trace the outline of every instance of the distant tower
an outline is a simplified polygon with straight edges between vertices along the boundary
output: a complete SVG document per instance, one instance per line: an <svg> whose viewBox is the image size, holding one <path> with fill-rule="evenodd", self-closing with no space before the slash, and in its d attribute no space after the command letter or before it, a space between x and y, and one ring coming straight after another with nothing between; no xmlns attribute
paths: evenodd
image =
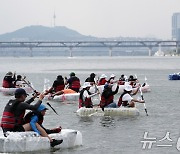
<svg viewBox="0 0 180 154"><path fill-rule="evenodd" d="M56 24L56 19L55 10L54 13L53 17L54 23L53 27L54 26L55 28Z"/></svg>
<svg viewBox="0 0 180 154"><path fill-rule="evenodd" d="M180 13L174 13L172 17L172 39L175 40L180 41Z"/></svg>

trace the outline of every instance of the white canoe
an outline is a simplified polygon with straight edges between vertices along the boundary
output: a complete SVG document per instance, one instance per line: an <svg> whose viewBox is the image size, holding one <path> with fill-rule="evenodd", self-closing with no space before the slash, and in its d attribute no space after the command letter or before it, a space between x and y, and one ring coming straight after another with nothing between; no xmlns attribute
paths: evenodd
<svg viewBox="0 0 180 154"><path fill-rule="evenodd" d="M50 95L46 95L44 99L47 100L51 100L63 102L64 101L78 101L79 99L79 94L81 93L71 93L69 94L65 94L59 95L52 97Z"/></svg>
<svg viewBox="0 0 180 154"><path fill-rule="evenodd" d="M0 134L0 152L4 153L7 152L30 152L44 150L50 150L50 143L48 138L46 137L42 137L38 136L38 134L34 132L9 132L9 135L6 137L3 136L2 131ZM49 136L55 139L63 139L63 143L59 145L58 145L54 147L61 148L71 148L82 145L82 135L80 131L68 129L63 129L62 128L61 133L51 134Z"/></svg>
<svg viewBox="0 0 180 154"><path fill-rule="evenodd" d="M17 89L19 88L7 88L1 87L0 89L0 93L1 91L3 95L14 95L14 94L16 90ZM26 92L27 93L32 93L33 92L32 88L28 87L20 87L23 88Z"/></svg>
<svg viewBox="0 0 180 154"><path fill-rule="evenodd" d="M138 116L139 114L139 110L136 108L128 108L124 107L116 108L104 108L104 110L103 112L101 108L89 108L81 107L81 108L76 111L78 112L76 112L78 116L84 117L89 116Z"/></svg>
<svg viewBox="0 0 180 154"><path fill-rule="evenodd" d="M150 92L151 90L149 85L147 83L145 86L141 88L142 90L142 92ZM125 85L119 85L119 88L118 93L121 94L124 92ZM100 85L102 86L97 86L98 89L100 93L102 93L104 89L104 85ZM95 92L95 86L93 86L90 88L90 92L93 93ZM115 92L116 86L115 84L112 88L113 92L114 90ZM137 90L137 86L136 88L133 88L133 92L135 92Z"/></svg>

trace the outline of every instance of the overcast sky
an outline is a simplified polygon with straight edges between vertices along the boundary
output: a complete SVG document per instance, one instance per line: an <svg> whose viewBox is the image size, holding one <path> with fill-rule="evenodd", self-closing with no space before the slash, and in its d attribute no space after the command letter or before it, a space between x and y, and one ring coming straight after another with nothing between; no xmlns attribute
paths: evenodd
<svg viewBox="0 0 180 154"><path fill-rule="evenodd" d="M53 15L55 10L56 18L56 26L65 26L72 29L77 31L85 35L90 35L100 37L115 37L119 36L138 37L142 37L153 36L164 39L171 39L171 20L173 13L180 12L180 0L0 0L0 34L13 31L26 26L35 25L53 26Z"/></svg>

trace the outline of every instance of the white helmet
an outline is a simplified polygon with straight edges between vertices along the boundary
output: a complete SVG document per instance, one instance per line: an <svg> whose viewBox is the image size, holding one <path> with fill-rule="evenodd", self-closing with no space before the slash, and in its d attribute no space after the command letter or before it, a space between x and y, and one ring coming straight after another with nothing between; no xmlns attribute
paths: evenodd
<svg viewBox="0 0 180 154"><path fill-rule="evenodd" d="M104 74L103 73L100 77L100 79L105 78L106 78L108 77Z"/></svg>
<svg viewBox="0 0 180 154"><path fill-rule="evenodd" d="M90 82L85 82L82 87L83 88L91 87L91 86Z"/></svg>
<svg viewBox="0 0 180 154"><path fill-rule="evenodd" d="M116 77L115 74L111 74L110 77L111 78L112 77Z"/></svg>
<svg viewBox="0 0 180 154"><path fill-rule="evenodd" d="M133 90L131 85L126 85L124 89L124 90L128 91L132 91Z"/></svg>

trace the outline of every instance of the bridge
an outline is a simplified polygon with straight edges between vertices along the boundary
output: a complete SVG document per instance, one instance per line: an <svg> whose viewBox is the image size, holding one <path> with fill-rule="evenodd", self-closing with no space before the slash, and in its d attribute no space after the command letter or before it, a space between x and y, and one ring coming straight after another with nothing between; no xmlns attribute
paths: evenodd
<svg viewBox="0 0 180 154"><path fill-rule="evenodd" d="M113 56L112 55L113 48L147 48L149 52L149 56L153 55L152 54L152 49L155 47L170 47L175 48L177 53L180 46L180 41L120 41L117 40L113 41L20 41L4 42L0 42L0 49L7 48L29 48L32 53L32 49L37 48L68 48L70 53L71 58L72 56L72 52L73 48L97 48L108 48L109 50L109 56Z"/></svg>

